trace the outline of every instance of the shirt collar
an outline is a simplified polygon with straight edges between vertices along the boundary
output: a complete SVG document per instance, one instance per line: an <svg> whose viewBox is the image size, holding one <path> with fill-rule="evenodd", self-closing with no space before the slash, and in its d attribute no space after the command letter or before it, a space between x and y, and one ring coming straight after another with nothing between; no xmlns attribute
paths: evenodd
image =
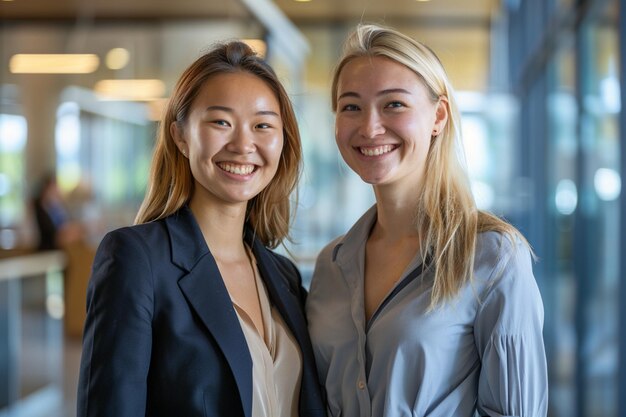
<svg viewBox="0 0 626 417"><path fill-rule="evenodd" d="M375 204L369 209L368 209L352 227L337 243L333 249L333 261L342 266L356 258L358 252L366 242L372 228L377 218L377 209Z"/></svg>

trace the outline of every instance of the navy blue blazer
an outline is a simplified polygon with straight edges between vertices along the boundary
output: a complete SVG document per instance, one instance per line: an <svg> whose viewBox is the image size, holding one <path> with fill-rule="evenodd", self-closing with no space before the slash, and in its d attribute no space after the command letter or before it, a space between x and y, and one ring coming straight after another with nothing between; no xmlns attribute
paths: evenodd
<svg viewBox="0 0 626 417"><path fill-rule="evenodd" d="M107 234L98 248L87 295L87 316L84 333L79 382L77 412L78 417L203 416L251 417L252 403L252 361L243 332L221 275L190 209L186 206L172 216L146 224L123 228ZM271 301L281 314L300 346L303 360L302 380L299 404L300 416L321 417L326 414L303 309L305 295L297 269L289 260L267 249L247 230L246 240L252 248Z"/></svg>

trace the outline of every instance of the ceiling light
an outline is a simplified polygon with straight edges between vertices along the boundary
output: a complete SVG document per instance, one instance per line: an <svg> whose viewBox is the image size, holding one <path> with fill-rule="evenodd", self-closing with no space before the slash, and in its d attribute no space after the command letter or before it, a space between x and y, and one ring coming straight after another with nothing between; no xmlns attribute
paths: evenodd
<svg viewBox="0 0 626 417"><path fill-rule="evenodd" d="M257 53L261 58L265 58L267 50L267 46L265 41L258 39L242 39L241 41L245 43Z"/></svg>
<svg viewBox="0 0 626 417"><path fill-rule="evenodd" d="M124 68L128 64L130 57L129 51L123 48L112 48L107 54L105 60L106 64L108 68L114 70L118 70Z"/></svg>
<svg viewBox="0 0 626 417"><path fill-rule="evenodd" d="M311 0L294 0L297 2L309 2L313 0Z"/></svg>
<svg viewBox="0 0 626 417"><path fill-rule="evenodd" d="M131 101L148 101L162 98L165 92L165 86L162 80L155 79L126 79L122 80L102 80L97 82L94 87L94 91L101 99L106 100Z"/></svg>
<svg viewBox="0 0 626 417"><path fill-rule="evenodd" d="M99 65L99 59L97 55L93 54L16 54L11 57L9 64L10 73L53 74L83 74L95 72Z"/></svg>

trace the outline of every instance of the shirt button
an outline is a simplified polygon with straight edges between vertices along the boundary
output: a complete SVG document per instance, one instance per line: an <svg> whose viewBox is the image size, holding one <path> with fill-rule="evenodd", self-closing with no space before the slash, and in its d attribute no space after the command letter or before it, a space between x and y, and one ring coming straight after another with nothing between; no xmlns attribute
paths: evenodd
<svg viewBox="0 0 626 417"><path fill-rule="evenodd" d="M358 388L361 390L365 389L365 385L364 381L360 380L359 380L357 384Z"/></svg>

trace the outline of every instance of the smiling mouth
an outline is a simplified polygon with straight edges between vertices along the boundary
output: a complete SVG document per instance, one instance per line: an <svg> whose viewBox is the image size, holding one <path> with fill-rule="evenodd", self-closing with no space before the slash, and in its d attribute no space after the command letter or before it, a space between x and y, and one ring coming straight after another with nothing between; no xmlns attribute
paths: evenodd
<svg viewBox="0 0 626 417"><path fill-rule="evenodd" d="M256 170L256 166L252 164L238 164L230 162L217 162L217 166L224 171L232 174L245 176L250 174Z"/></svg>
<svg viewBox="0 0 626 417"><path fill-rule="evenodd" d="M392 151L397 148L397 145L380 145L382 146L368 147L358 147L358 149L362 155L367 156L380 156L388 153Z"/></svg>

